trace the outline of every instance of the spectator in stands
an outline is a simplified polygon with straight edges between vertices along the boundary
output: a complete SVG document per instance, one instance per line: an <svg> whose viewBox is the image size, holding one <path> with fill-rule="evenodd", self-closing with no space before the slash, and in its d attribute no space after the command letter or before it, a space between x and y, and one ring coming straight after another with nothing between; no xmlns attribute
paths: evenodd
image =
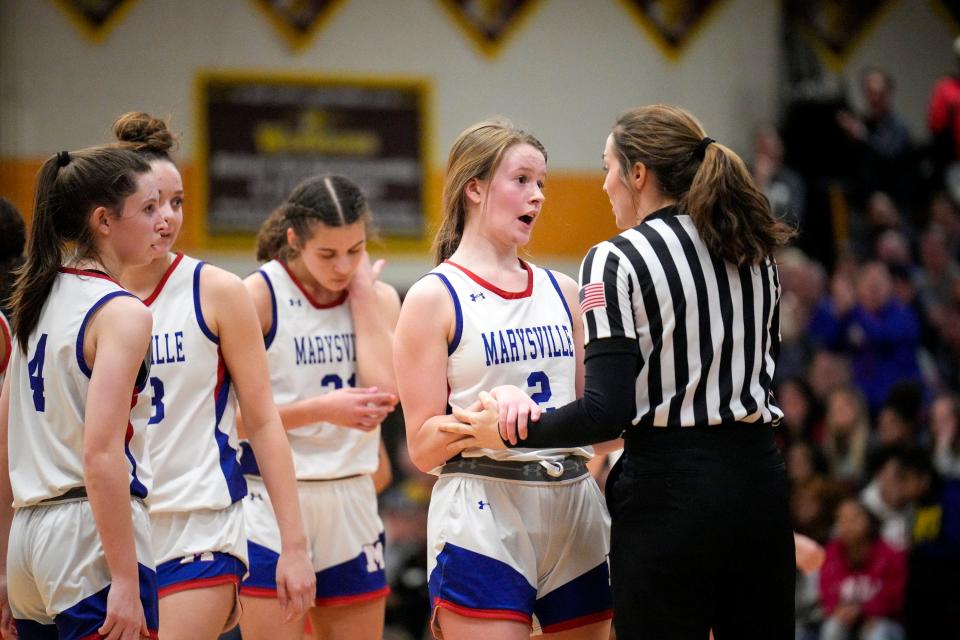
<svg viewBox="0 0 960 640"><path fill-rule="evenodd" d="M892 280L887 266L874 260L859 268L854 289L845 278L835 277L831 297L820 304L810 323L811 336L829 349L848 355L852 362L854 383L864 392L872 416L878 412L894 384L904 380L922 383L917 355L919 344L919 323L916 315L893 297Z"/></svg>
<svg viewBox="0 0 960 640"><path fill-rule="evenodd" d="M861 77L861 87L866 110L862 117L846 111L839 112L837 118L840 127L859 149L859 170L855 173L863 195L879 190L887 191L900 206L909 206L912 202L914 184L913 147L908 128L900 116L892 109L892 97L894 90L894 79L884 70L874 66L865 70Z"/></svg>
<svg viewBox="0 0 960 640"><path fill-rule="evenodd" d="M837 509L836 536L827 546L826 559L820 574L821 599L826 619L821 630L821 640L844 640L856 638L864 640L899 640L903 638L903 629L899 621L902 611L906 578L906 559L904 553L889 546L879 535L879 521L856 499L847 499Z"/></svg>
<svg viewBox="0 0 960 640"><path fill-rule="evenodd" d="M824 427L823 451L827 460L831 477L842 484L852 489L859 486L864 475L870 430L869 416L862 393L853 386L835 388L828 396Z"/></svg>

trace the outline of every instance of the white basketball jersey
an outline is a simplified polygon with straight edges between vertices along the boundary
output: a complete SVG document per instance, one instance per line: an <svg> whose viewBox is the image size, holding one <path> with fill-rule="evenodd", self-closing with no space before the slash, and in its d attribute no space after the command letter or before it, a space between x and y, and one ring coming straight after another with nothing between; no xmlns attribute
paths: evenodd
<svg viewBox="0 0 960 640"><path fill-rule="evenodd" d="M154 314L153 335L150 352L151 370L149 385L152 392L151 414L147 425L147 440L155 485L148 502L151 513L191 511L201 509L222 509L246 496L246 484L240 468L238 440L236 434L236 396L216 335L211 332L203 317L200 304L200 276L204 263L188 256L178 254L153 293L144 301Z"/></svg>
<svg viewBox="0 0 960 640"><path fill-rule="evenodd" d="M548 411L576 400L576 364L572 317L555 277L549 271L521 261L529 273L527 289L522 292L505 292L462 267L448 261L439 265L425 277L439 277L452 297L456 320L455 336L448 348L447 375L449 391L448 402L451 406L467 407L478 399L479 392L503 385L512 385L526 390L535 402ZM571 454L592 457L592 447L542 449L514 448L502 451L483 449L469 449L462 452L464 457L486 456L497 460L531 461L536 460L557 460Z"/></svg>
<svg viewBox="0 0 960 640"><path fill-rule="evenodd" d="M44 500L59 497L70 489L84 486L83 447L85 408L91 372L83 353L84 334L95 312L114 297L132 295L107 276L97 272L61 268L43 307L37 325L28 338L28 350L25 355L18 347L14 348L9 369L10 376L9 453L10 476L16 508L31 506ZM148 370L143 366L132 393L131 414L125 437L125 451L128 465L130 494L145 498L150 484L146 464L144 431L150 399L143 392Z"/></svg>
<svg viewBox="0 0 960 640"><path fill-rule="evenodd" d="M354 326L345 294L331 305L318 305L283 263L275 260L264 264L258 273L266 280L272 296L272 328L265 338L274 400L278 406L325 394L340 388L356 386L356 350ZM339 478L353 475L373 473L378 465L380 428L365 432L351 428L321 422L287 430L298 480Z"/></svg>
<svg viewBox="0 0 960 640"><path fill-rule="evenodd" d="M11 354L13 350L12 336L9 323L4 314L0 311L0 338L7 346L5 355L0 360L0 389L2 387L5 376L6 370L9 364Z"/></svg>

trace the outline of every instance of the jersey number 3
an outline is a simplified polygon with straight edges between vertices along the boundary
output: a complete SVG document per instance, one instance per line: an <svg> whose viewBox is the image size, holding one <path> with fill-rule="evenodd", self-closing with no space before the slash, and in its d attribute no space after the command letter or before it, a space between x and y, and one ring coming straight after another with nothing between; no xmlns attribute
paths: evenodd
<svg viewBox="0 0 960 640"><path fill-rule="evenodd" d="M45 350L48 334L44 333L39 338L33 358L28 363L28 372L29 384L32 392L33 402L37 412L45 412L45 404L43 371L45 356Z"/></svg>
<svg viewBox="0 0 960 640"><path fill-rule="evenodd" d="M152 389L152 397L151 401L153 412L147 424L152 425L161 422L165 416L165 409L163 401L164 395L164 386L161 380L156 377L151 377L150 382Z"/></svg>

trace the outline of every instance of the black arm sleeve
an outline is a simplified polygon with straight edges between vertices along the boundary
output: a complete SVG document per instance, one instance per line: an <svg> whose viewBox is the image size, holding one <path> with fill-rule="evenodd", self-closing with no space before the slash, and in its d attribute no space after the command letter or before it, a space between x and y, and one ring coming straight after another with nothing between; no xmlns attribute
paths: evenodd
<svg viewBox="0 0 960 640"><path fill-rule="evenodd" d="M528 438L513 446L541 448L583 446L618 438L631 423L636 413L635 398L636 376L640 359L637 340L627 338L607 338L594 341L587 345L585 352L585 389L583 397L554 411L542 413L539 422L530 424Z"/></svg>

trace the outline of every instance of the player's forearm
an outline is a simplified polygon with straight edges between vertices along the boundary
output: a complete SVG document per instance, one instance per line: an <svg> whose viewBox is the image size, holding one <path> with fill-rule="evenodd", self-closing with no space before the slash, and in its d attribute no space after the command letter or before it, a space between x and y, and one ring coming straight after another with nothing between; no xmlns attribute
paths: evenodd
<svg viewBox="0 0 960 640"><path fill-rule="evenodd" d="M433 469L444 464L447 460L454 456L456 452L449 449L450 445L463 436L439 431L439 425L448 422L457 422L456 418L450 415L439 415L430 418L408 436L408 452L413 462L418 469L424 472L429 472Z"/></svg>
<svg viewBox="0 0 960 640"><path fill-rule="evenodd" d="M389 357L393 349L394 330L384 319L379 317L364 317L360 319L355 316L354 323L356 338L357 376L357 387L376 387L381 391L397 394L397 385L392 363Z"/></svg>
<svg viewBox="0 0 960 640"><path fill-rule="evenodd" d="M248 433L248 438L257 460L261 475L273 505L279 528L282 548L288 550L306 548L306 538L300 509L293 461L288 442L284 433L277 425L261 427L252 433Z"/></svg>
<svg viewBox="0 0 960 640"><path fill-rule="evenodd" d="M84 481L91 510L94 517L110 572L112 581L138 581L138 569L130 500L129 473L122 451L96 451L84 453Z"/></svg>

